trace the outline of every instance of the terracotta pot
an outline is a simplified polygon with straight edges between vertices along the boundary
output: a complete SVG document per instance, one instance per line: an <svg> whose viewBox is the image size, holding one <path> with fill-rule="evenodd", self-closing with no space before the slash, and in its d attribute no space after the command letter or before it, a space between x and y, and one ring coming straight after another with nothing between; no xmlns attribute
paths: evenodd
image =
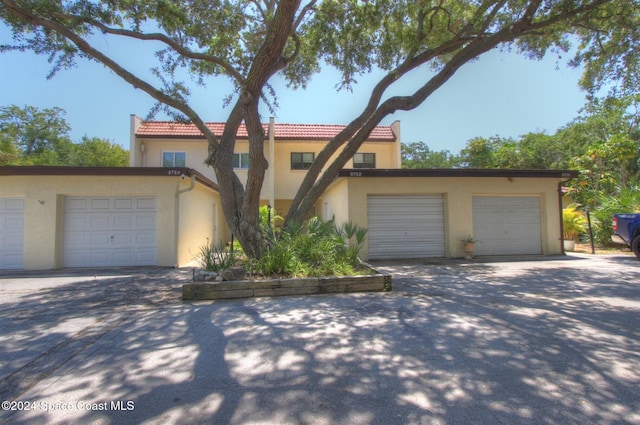
<svg viewBox="0 0 640 425"><path fill-rule="evenodd" d="M464 244L464 248L463 248L465 255L465 259L472 259L473 257L474 247L474 243L472 242L465 242Z"/></svg>

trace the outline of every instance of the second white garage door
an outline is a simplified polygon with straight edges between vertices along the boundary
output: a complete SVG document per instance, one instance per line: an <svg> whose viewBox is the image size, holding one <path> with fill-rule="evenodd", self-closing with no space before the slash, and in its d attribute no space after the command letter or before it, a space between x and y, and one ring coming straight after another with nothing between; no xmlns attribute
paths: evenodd
<svg viewBox="0 0 640 425"><path fill-rule="evenodd" d="M509 255L542 254L541 241L541 224L540 201L539 197L515 197L475 196L473 200L473 219L474 237L480 242L475 244L475 255Z"/></svg>
<svg viewBox="0 0 640 425"><path fill-rule="evenodd" d="M368 259L400 259L436 257L444 257L445 253L444 230L444 204L442 195L413 195L409 196L369 196L367 208L368 226Z"/></svg>
<svg viewBox="0 0 640 425"><path fill-rule="evenodd" d="M65 197L64 213L63 262L65 267L123 266L144 265L155 265L157 261L157 222L156 199L151 197Z"/></svg>

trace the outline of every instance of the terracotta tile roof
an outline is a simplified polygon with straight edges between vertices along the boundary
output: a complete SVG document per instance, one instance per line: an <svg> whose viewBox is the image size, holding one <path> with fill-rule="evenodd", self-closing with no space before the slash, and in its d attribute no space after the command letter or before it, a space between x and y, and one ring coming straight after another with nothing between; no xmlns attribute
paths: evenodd
<svg viewBox="0 0 640 425"><path fill-rule="evenodd" d="M276 140L329 140L343 130L347 126L341 125L309 124L290 124L274 123ZM202 134L194 124L163 121L144 122L136 131L136 135L140 137L153 138L203 138ZM395 141L396 137L390 126L378 126L372 132L367 140L378 141ZM224 127L224 123L207 123L207 125L217 136L221 136ZM247 133L245 125L241 124L237 134L238 138L247 138ZM266 134L268 131L268 124L262 124Z"/></svg>

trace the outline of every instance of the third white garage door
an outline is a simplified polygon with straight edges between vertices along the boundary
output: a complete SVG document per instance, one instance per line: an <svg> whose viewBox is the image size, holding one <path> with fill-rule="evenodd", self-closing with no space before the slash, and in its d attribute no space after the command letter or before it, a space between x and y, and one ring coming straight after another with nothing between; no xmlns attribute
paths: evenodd
<svg viewBox="0 0 640 425"><path fill-rule="evenodd" d="M473 201L473 218L474 238L480 241L475 246L475 255L509 255L542 254L541 241L541 222L540 201L539 197L515 196L502 197L498 196L474 196Z"/></svg>
<svg viewBox="0 0 640 425"><path fill-rule="evenodd" d="M393 259L439 257L444 257L445 253L444 230L444 204L442 195L420 195L402 196L369 196L367 208L368 226L368 259Z"/></svg>
<svg viewBox="0 0 640 425"><path fill-rule="evenodd" d="M69 197L65 198L64 213L64 262L64 267L124 266L143 265L155 265L157 254L157 226L156 199L152 197Z"/></svg>

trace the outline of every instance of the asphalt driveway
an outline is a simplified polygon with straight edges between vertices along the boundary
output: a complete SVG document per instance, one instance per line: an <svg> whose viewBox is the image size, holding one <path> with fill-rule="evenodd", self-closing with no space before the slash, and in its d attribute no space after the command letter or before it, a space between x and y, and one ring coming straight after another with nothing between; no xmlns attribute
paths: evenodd
<svg viewBox="0 0 640 425"><path fill-rule="evenodd" d="M539 261L456 261L375 264L394 276L392 293L329 295L186 303L179 300L181 282L190 280L191 270L135 269L0 275L0 398L11 401L0 414L0 422L10 424L58 423L129 424L446 424L605 424L640 423L640 264L634 257L572 255Z"/></svg>

